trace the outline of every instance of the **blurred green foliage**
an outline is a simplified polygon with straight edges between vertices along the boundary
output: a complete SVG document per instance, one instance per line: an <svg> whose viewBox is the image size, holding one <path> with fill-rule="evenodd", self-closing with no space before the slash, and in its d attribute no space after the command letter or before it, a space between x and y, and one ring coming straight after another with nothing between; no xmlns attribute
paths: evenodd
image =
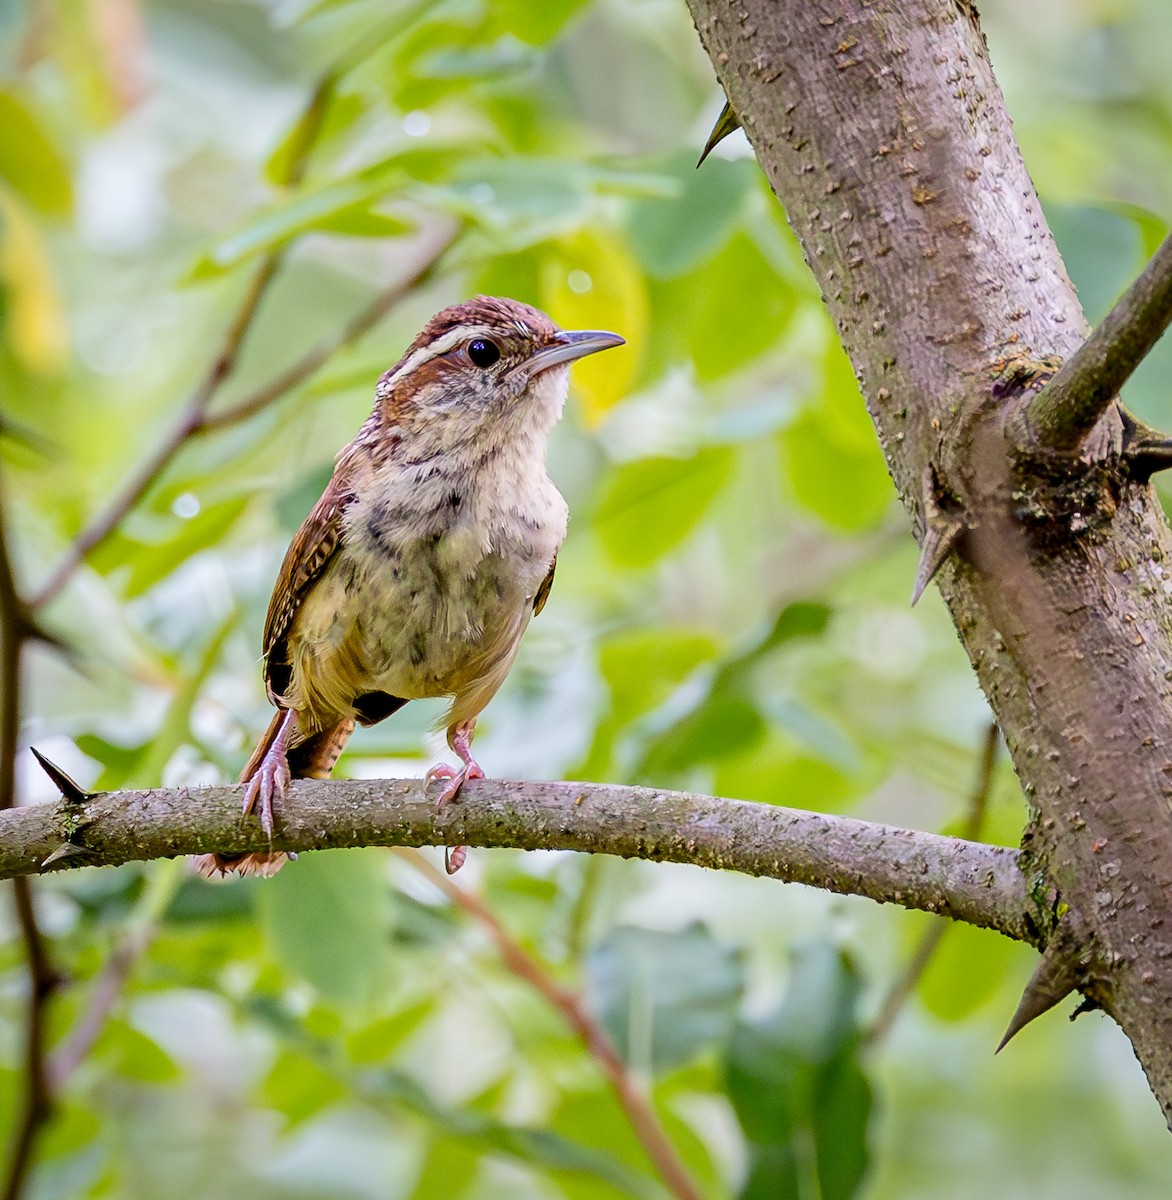
<svg viewBox="0 0 1172 1200"><path fill-rule="evenodd" d="M284 546L370 404L372 384L436 307L481 288L539 304L564 326L615 328L629 347L575 367L573 398L550 459L573 514L553 596L483 723L479 758L495 775L647 782L947 830L963 815L987 712L935 593L907 610L916 554L852 380L795 244L739 134L696 173L692 165L722 100L679 0L279 0L20 0L0 8L0 463L18 568L29 592L168 427L215 354L251 272L275 250L285 255L219 406L261 385L411 268L437 229L461 231L439 274L319 374L248 421L190 441L44 616L78 652L77 667L38 649L29 657L24 734L88 786L191 784L233 777L269 716L256 664L265 603ZM272 880L211 887L162 864L56 877L38 886L41 918L69 984L51 1010L55 1046L89 1010L111 948L160 921L97 1042L65 1085L28 1194L43 1198L658 1197L666 1193L600 1070L555 1010L506 967L491 939L398 858L371 851L307 855ZM557 982L579 989L627 1059L704 1196L797 1199L1165 1196L1172 1147L1125 1040L1105 1019L1044 1020L994 1062L990 1054L1031 966L1031 954L983 932L952 929L890 1037L875 1045L863 1037L928 919L752 879L569 855L474 852L462 878ZM982 15L1025 154L1091 318L1100 316L1163 232L1172 204L1172 27L1159 0L1023 5L991 0ZM439 749L423 704L354 739L340 773L421 773ZM19 943L7 924L0 940L0 1123L7 1131L16 1105L24 979ZM1005 763L995 777L985 836L1013 845L1025 810ZM1154 425L1172 426L1162 349L1131 385L1131 404ZM21 758L25 799L47 797L47 783Z"/></svg>

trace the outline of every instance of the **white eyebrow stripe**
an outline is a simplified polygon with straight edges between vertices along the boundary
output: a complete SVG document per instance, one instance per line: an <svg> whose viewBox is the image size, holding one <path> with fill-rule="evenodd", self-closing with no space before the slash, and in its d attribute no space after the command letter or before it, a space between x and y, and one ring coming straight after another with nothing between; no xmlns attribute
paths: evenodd
<svg viewBox="0 0 1172 1200"><path fill-rule="evenodd" d="M419 348L386 379L385 386L390 387L426 363L449 352L467 340L477 337L494 339L498 336L490 327L482 325L476 326L458 326L433 342Z"/></svg>

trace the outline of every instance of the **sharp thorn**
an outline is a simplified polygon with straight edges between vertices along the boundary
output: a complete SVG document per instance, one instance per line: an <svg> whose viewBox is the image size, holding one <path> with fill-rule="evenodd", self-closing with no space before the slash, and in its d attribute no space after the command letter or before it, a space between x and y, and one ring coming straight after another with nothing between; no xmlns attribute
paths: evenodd
<svg viewBox="0 0 1172 1200"><path fill-rule="evenodd" d="M914 607L938 572L964 529L964 523L958 519L939 518L928 524L921 547L920 556L910 604Z"/></svg>
<svg viewBox="0 0 1172 1200"><path fill-rule="evenodd" d="M1013 1037L1031 1022L1051 1009L1077 988L1078 964L1070 937L1060 931L1052 937L1023 992L1021 999L995 1052L1000 1053Z"/></svg>
<svg viewBox="0 0 1172 1200"><path fill-rule="evenodd" d="M92 794L87 792L61 768L48 759L35 748L30 746L30 750L46 774L67 802L81 804L90 799Z"/></svg>
<svg viewBox="0 0 1172 1200"><path fill-rule="evenodd" d="M726 101L714 125L704 148L696 164L697 169L701 166L710 153L721 141L741 127L741 121L732 108L731 104Z"/></svg>
<svg viewBox="0 0 1172 1200"><path fill-rule="evenodd" d="M1142 421L1120 404L1119 409L1123 427L1123 456L1128 465L1130 477L1144 482L1155 472L1172 468L1172 438Z"/></svg>
<svg viewBox="0 0 1172 1200"><path fill-rule="evenodd" d="M80 855L90 855L92 851L68 841L63 843L48 855L40 864L42 870L54 863L64 859Z"/></svg>

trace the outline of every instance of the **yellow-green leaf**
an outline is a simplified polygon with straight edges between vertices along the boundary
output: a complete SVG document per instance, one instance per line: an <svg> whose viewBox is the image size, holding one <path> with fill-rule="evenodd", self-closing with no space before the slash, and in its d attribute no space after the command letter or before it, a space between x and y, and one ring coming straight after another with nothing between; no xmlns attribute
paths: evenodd
<svg viewBox="0 0 1172 1200"><path fill-rule="evenodd" d="M583 231L550 246L541 268L542 305L560 326L567 329L601 329L619 333L629 344L575 364L571 374L572 393L578 396L587 426L597 425L608 411L626 396L636 374L649 318L647 295L641 271L624 242L612 232Z"/></svg>
<svg viewBox="0 0 1172 1200"><path fill-rule="evenodd" d="M32 373L53 374L64 366L68 356L68 336L64 311L46 246L37 225L20 199L6 187L0 185L0 281L4 294L3 317L8 341L16 358Z"/></svg>

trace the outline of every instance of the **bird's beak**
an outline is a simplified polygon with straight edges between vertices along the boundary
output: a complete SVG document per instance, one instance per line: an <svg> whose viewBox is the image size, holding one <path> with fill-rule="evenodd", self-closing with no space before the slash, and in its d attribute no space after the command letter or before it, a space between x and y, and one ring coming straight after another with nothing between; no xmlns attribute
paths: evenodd
<svg viewBox="0 0 1172 1200"><path fill-rule="evenodd" d="M625 339L616 334L603 331L560 331L551 338L550 343L513 369L518 373L522 372L530 379L552 367L571 362L600 351L625 344Z"/></svg>

